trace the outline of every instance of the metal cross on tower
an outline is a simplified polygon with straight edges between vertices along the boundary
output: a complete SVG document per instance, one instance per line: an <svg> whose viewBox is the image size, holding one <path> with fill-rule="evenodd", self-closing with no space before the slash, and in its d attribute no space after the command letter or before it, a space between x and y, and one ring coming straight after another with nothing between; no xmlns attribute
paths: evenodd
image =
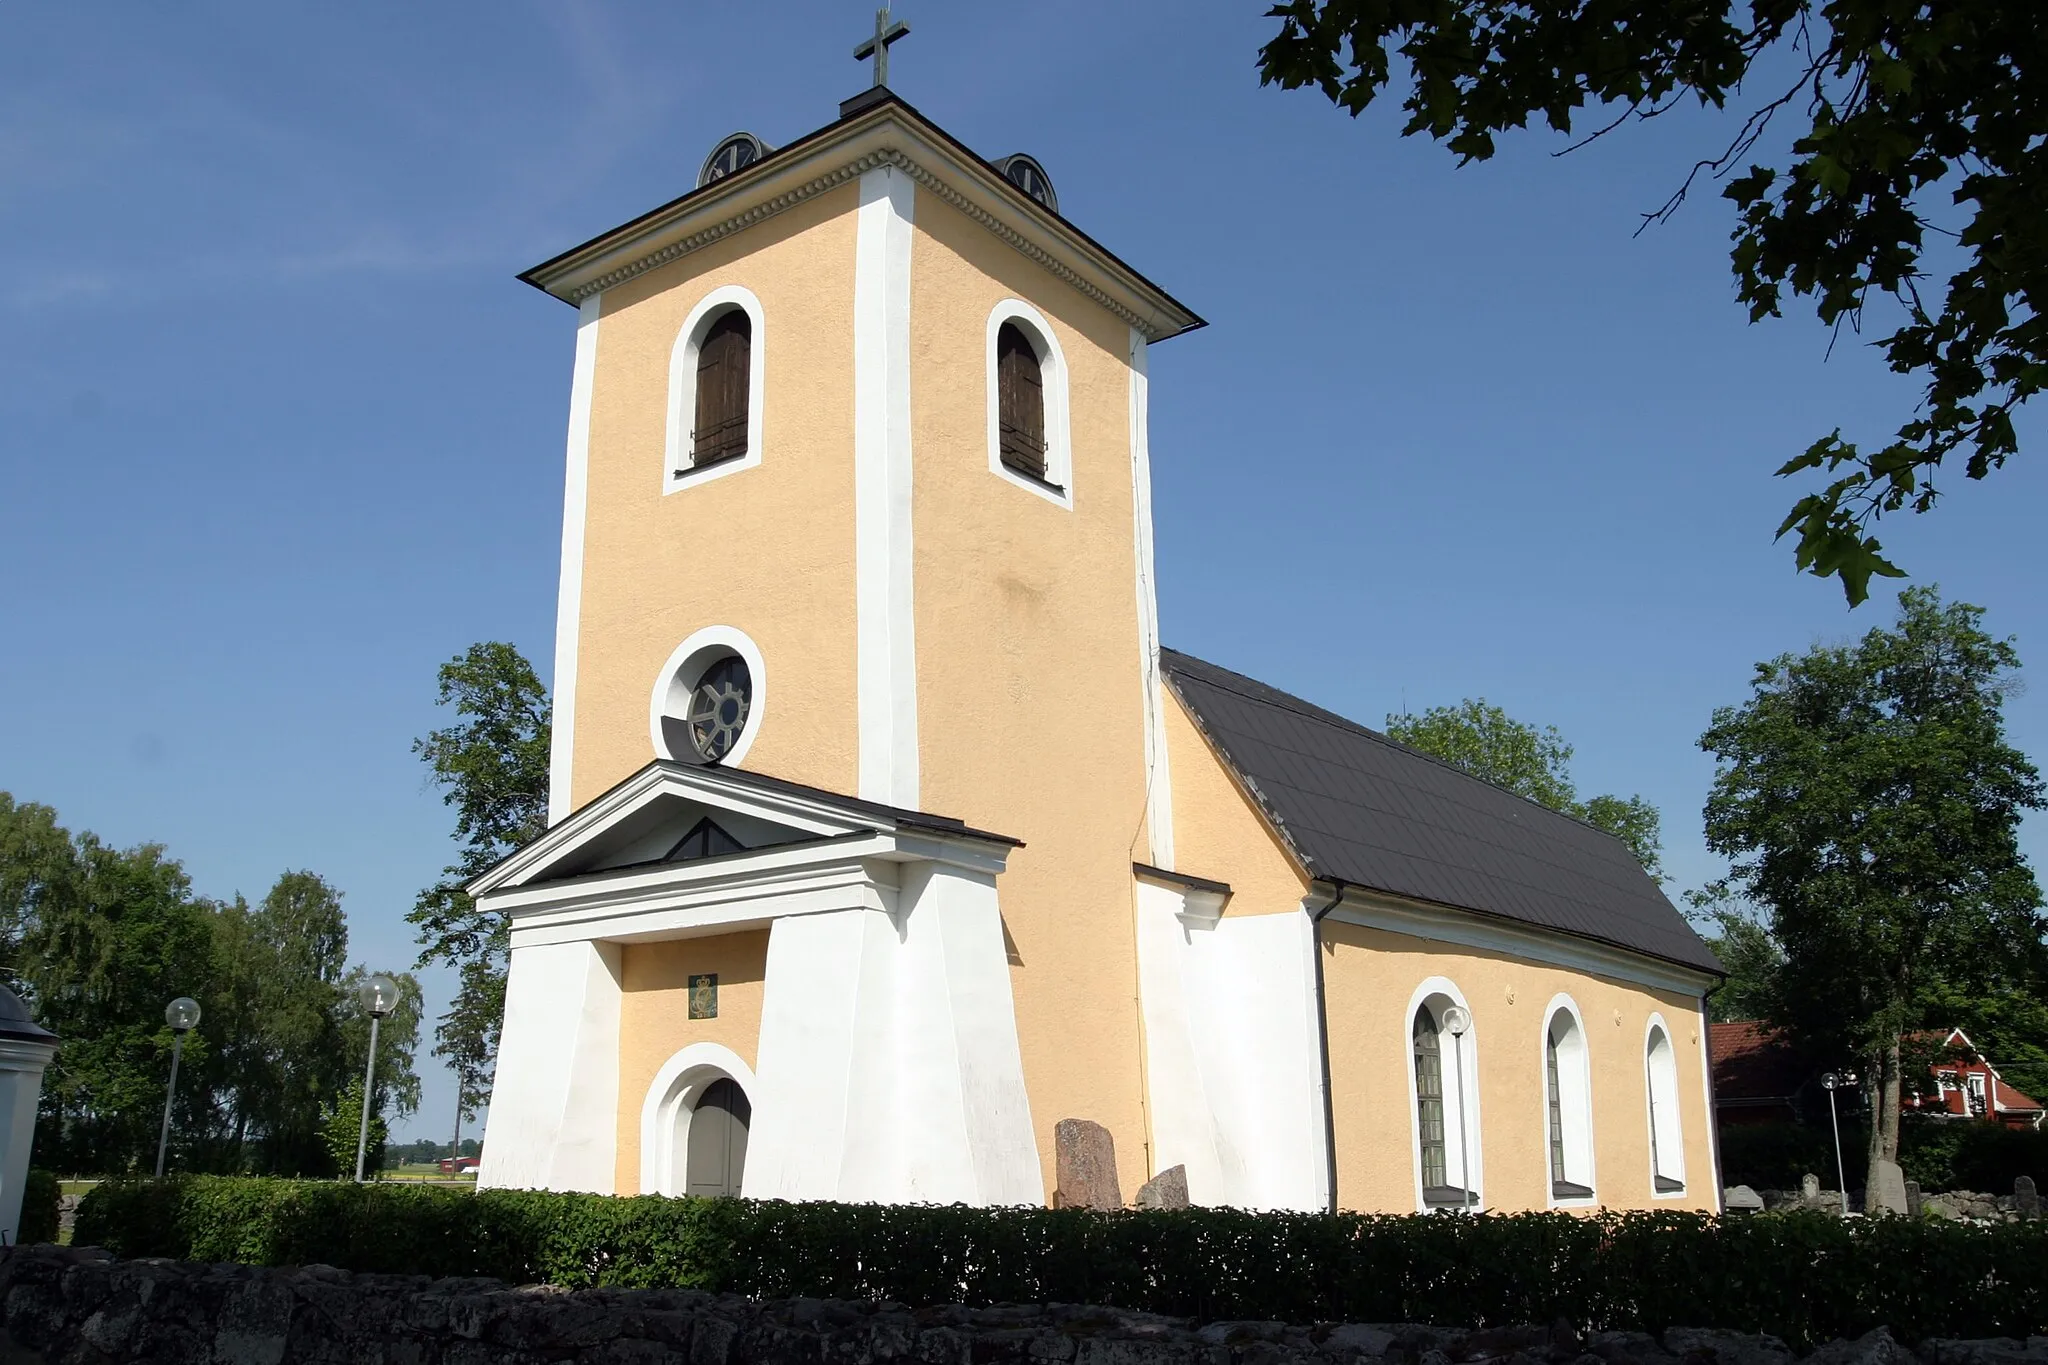
<svg viewBox="0 0 2048 1365"><path fill-rule="evenodd" d="M856 60L866 60L872 57L874 64L873 86L879 88L888 84L888 48L910 32L909 25L900 21L892 22L889 9L886 5L876 12L875 34L855 48L853 54Z"/></svg>

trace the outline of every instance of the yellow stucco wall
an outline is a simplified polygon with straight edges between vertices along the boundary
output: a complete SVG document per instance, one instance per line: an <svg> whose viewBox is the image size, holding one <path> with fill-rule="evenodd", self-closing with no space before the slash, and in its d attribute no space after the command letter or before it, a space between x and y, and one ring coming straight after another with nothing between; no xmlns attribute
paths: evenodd
<svg viewBox="0 0 2048 1365"><path fill-rule="evenodd" d="M851 185L816 197L608 291L602 298L592 394L576 705L573 747L572 804L580 806L655 758L648 727L649 700L666 658L693 631L712 623L738 627L759 645L770 674L762 727L742 766L847 793L856 787L852 315L856 188ZM764 369L762 463L664 495L668 378L671 352L689 311L712 289L742 284L761 300Z"/></svg>
<svg viewBox="0 0 2048 1365"><path fill-rule="evenodd" d="M1016 950L1012 978L1025 1076L1049 1193L1054 1183L1052 1132L1061 1118L1091 1118L1112 1130L1125 1195L1149 1177L1141 1093L1131 861L1146 846L1143 723L1129 435L1128 327L937 198L920 190L915 210L910 310L915 606L921 780L924 806L1024 840L1000 881L1002 912ZM1065 509L991 472L987 436L987 321L995 304L1012 296L1033 305L1052 326L1069 372L1073 508Z"/></svg>
<svg viewBox="0 0 2048 1365"><path fill-rule="evenodd" d="M1233 892L1225 913L1238 916L1299 911L1309 884L1262 815L1254 807L1195 724L1170 686L1165 688L1165 715L1171 783L1176 871L1230 883Z"/></svg>
<svg viewBox="0 0 2048 1365"><path fill-rule="evenodd" d="M1487 1207L1498 1209L1540 1209L1548 1206L1547 1098L1541 1046L1549 1002L1560 992L1572 996L1586 1025L1592 1096L1595 1189L1599 1205L1615 1208L1715 1208L1711 1121L1703 1085L1699 998L1486 951L1325 920L1322 937L1340 1204L1351 1209L1408 1212L1416 1207L1411 1104L1410 1001L1425 979L1444 976L1462 991L1473 1016L1470 1046L1480 1087L1477 1145ZM1684 1197L1652 1199L1644 1039L1652 1012L1662 1015L1674 1047L1686 1186Z"/></svg>
<svg viewBox="0 0 2048 1365"><path fill-rule="evenodd" d="M758 1046L769 931L755 931L661 942L628 944L623 946L620 1036L620 1072L616 1188L619 1194L640 1193L640 1129L642 1109L656 1074L675 1053L693 1043L710 1042L729 1048L752 1068ZM688 977L704 972L718 975L718 1015L713 1019L688 1018Z"/></svg>

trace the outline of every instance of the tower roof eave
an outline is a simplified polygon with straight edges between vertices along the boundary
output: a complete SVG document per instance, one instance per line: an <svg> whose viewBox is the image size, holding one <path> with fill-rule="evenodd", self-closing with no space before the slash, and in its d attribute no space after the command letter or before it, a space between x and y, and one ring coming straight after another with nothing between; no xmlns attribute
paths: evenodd
<svg viewBox="0 0 2048 1365"><path fill-rule="evenodd" d="M1056 212L1027 196L983 159L890 92L732 174L697 189L521 273L520 279L572 305L817 195L856 180L862 172L880 165L898 164L926 188L1138 330L1149 341L1160 341L1206 325L1203 319Z"/></svg>

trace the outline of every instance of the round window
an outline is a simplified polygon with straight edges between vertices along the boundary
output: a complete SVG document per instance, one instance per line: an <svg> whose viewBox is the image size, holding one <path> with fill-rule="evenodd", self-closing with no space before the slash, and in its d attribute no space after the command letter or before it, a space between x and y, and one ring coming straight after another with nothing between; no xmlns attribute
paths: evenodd
<svg viewBox="0 0 2048 1365"><path fill-rule="evenodd" d="M709 666L690 691L686 718L687 734L691 747L705 762L717 762L730 753L743 731L752 701L752 678L745 660L730 654Z"/></svg>

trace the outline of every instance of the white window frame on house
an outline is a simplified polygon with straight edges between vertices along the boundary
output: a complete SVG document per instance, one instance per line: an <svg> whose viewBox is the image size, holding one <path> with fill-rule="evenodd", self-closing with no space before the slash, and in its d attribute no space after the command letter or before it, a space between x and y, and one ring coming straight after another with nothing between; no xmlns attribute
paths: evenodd
<svg viewBox="0 0 2048 1365"><path fill-rule="evenodd" d="M1425 1194L1420 1126L1420 1101L1414 1062L1413 1030L1418 1011L1427 1006L1439 1024L1443 1076L1446 1181L1450 1188L1462 1188L1475 1197L1466 1206L1466 1211L1477 1212L1485 1207L1483 1130L1480 1122L1478 1028L1476 1016L1460 1045L1441 1026L1443 1009L1454 1004L1473 1014L1463 992L1446 977L1430 977L1417 986L1401 1019L1398 1043L1408 1084L1410 1106L1409 1137L1413 1167L1416 1212L1459 1212L1457 1205L1430 1204ZM1466 1159L1472 1165L1467 1184Z"/></svg>
<svg viewBox="0 0 2048 1365"><path fill-rule="evenodd" d="M986 336L987 433L989 469L997 476L1070 511L1073 505L1074 477L1069 418L1069 372L1056 333L1047 319L1028 303L1013 297L997 303L987 319ZM1031 345L1040 364L1046 447L1046 478L1041 481L1011 469L1001 458L998 335L1005 324L1014 324Z"/></svg>
<svg viewBox="0 0 2048 1365"><path fill-rule="evenodd" d="M762 459L765 352L765 327L762 307L757 297L743 285L729 284L711 290L691 309L680 330L671 351L662 488L664 495L758 466ZM747 451L741 456L716 462L700 469L694 466L693 430L695 422L698 354L707 333L720 316L733 311L741 311L749 318L749 338Z"/></svg>
<svg viewBox="0 0 2048 1365"><path fill-rule="evenodd" d="M695 631L673 650L657 675L650 700L650 737L655 755L670 761L697 764L704 760L694 755L671 753L662 724L664 717L685 718L690 694L709 669L721 659L735 655L746 663L751 691L746 718L732 747L717 760L724 766L737 766L747 753L759 731L766 710L768 682L764 659L758 646L742 631L727 625L711 625Z"/></svg>
<svg viewBox="0 0 2048 1365"><path fill-rule="evenodd" d="M1570 995L1561 993L1553 997L1544 1011L1544 1024L1538 1039L1538 1059L1542 1078L1543 1106L1541 1116L1542 1166L1550 1185L1550 1208L1589 1207L1596 1203L1589 1038L1582 1013ZM1559 1187L1552 1173L1550 1049L1552 1037L1557 1037L1557 1108L1562 1137L1565 1183L1585 1192Z"/></svg>
<svg viewBox="0 0 2048 1365"><path fill-rule="evenodd" d="M1651 1014L1644 1037L1646 1128L1649 1144L1649 1182L1654 1199L1678 1199L1686 1196L1684 1130L1679 1098L1675 1043L1670 1027L1659 1013ZM1661 1038L1663 1048L1660 1056L1657 1045Z"/></svg>

